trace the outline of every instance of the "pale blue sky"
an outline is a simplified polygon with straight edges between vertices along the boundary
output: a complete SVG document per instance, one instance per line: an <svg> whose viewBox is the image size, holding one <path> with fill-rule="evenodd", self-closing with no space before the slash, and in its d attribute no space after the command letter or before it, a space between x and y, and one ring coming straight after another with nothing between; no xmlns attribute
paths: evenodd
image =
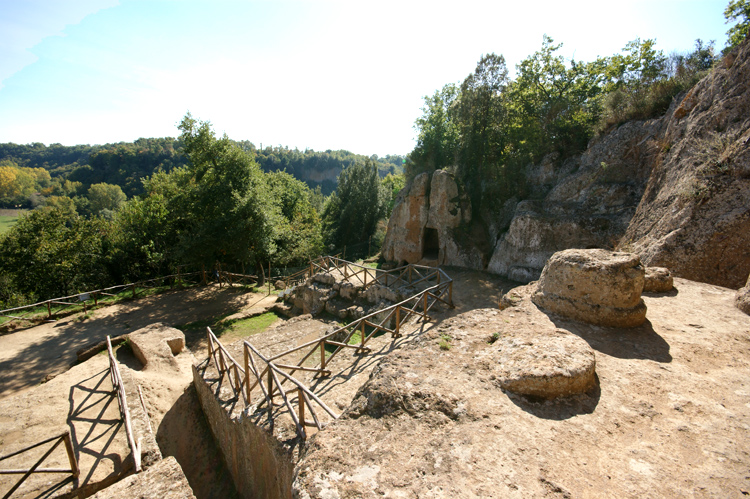
<svg viewBox="0 0 750 499"><path fill-rule="evenodd" d="M666 53L691 50L695 39L715 40L719 50L726 42L723 0L662 0L490 2L351 1L113 0L0 0L0 142L90 144L135 140L140 137L178 136L176 125L188 110L197 118L211 121L217 131L237 140L319 150L344 148L359 154L406 154L414 147L414 121L421 113L422 97L451 82L459 82L473 70L482 53L504 54L510 68L540 47L543 33L564 44L563 54L583 61L613 54L634 38L657 38L657 46Z"/></svg>

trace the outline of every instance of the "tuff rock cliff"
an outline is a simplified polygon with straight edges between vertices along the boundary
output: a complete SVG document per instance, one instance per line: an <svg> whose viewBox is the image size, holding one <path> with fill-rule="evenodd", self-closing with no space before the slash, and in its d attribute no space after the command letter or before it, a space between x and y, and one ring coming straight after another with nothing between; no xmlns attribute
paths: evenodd
<svg viewBox="0 0 750 499"><path fill-rule="evenodd" d="M458 182L446 171L418 175L400 194L392 214L382 254L389 261L451 265L483 269L523 282L538 279L547 260L557 251L572 248L614 248L637 253L645 265L667 267L676 276L733 288L744 286L750 272L750 42L745 42L719 62L709 74L685 94L678 95L665 115L657 119L628 122L592 140L583 155L565 159L550 155L537 165L529 165L526 175L530 199L511 199L496 213L472 213L471 205Z"/></svg>

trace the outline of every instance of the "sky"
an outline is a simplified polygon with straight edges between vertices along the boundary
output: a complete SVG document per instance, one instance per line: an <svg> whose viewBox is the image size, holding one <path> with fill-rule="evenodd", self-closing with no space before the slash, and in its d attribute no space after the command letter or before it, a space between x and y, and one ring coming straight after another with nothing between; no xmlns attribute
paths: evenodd
<svg viewBox="0 0 750 499"><path fill-rule="evenodd" d="M449 83L458 83L473 71L483 53L503 54L511 73L519 62L540 48L544 33L563 45L561 55L585 61L618 53L630 40L653 38L664 53L690 51L696 39L715 40L717 49L723 48L727 39L723 12L728 0L509 1L348 1L128 0L0 0L0 142L28 143L97 144L136 140L141 137L177 137L177 125L187 112L199 120L210 121L217 134L264 145L316 150L343 149L366 155L408 154L416 144L415 120L420 116L424 98Z"/></svg>

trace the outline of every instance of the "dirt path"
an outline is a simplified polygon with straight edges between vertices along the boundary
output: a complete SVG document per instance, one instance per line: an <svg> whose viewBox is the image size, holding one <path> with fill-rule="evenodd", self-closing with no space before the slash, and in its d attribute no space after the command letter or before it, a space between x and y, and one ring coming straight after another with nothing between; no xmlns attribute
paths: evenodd
<svg viewBox="0 0 750 499"><path fill-rule="evenodd" d="M114 336L133 331L156 322L162 322L171 326L221 317L249 309L259 310L274 302L275 296L239 292L234 289L210 286L170 292L95 310L88 319L81 321L82 315L78 314L50 323L0 336L0 399L37 385L49 375L57 375L69 369L76 361L76 351L89 344L104 340L107 335ZM202 343L202 334L186 339L192 350L199 350Z"/></svg>

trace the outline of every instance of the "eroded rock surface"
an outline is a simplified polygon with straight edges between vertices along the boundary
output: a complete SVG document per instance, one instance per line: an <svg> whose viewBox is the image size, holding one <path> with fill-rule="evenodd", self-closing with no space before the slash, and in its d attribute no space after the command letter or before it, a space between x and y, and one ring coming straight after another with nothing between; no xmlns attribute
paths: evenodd
<svg viewBox="0 0 750 499"><path fill-rule="evenodd" d="M750 178L750 54L750 42L745 41L684 96L661 121L663 125L654 138L661 146L642 199L623 239L629 251L638 253L646 265L668 267L676 276L737 289L743 285L750 270Z"/></svg>
<svg viewBox="0 0 750 499"><path fill-rule="evenodd" d="M645 321L646 307L641 297L643 288L645 271L638 256L634 254L594 249L590 250L578 250L572 249L555 253L550 259L544 269L532 299L535 304L549 311L576 320L598 325L616 327L632 327L640 325Z"/></svg>
<svg viewBox="0 0 750 499"><path fill-rule="evenodd" d="M150 499L195 499L193 492L179 464L174 457L167 457L141 473L129 476L104 490L93 495L91 499L118 499L127 498Z"/></svg>
<svg viewBox="0 0 750 499"><path fill-rule="evenodd" d="M742 311L749 315L750 315L750 277L749 275L747 284L742 288L738 292L735 301L736 306Z"/></svg>
<svg viewBox="0 0 750 499"><path fill-rule="evenodd" d="M185 347L185 337L183 332L162 323L155 323L127 335L134 355L147 370L169 369L178 370L174 356L180 353Z"/></svg>
<svg viewBox="0 0 750 499"><path fill-rule="evenodd" d="M646 267L644 281L644 285L643 292L649 292L662 293L671 291L673 288L673 278L669 269L661 267Z"/></svg>
<svg viewBox="0 0 750 499"><path fill-rule="evenodd" d="M486 265L486 251L481 251L480 246L487 243L480 238L467 237L476 224L472 219L471 204L451 174L441 169L435 172L418 174L398 195L388 226L386 237L381 251L384 259L395 262L418 263L429 265L456 265L470 268L483 269Z"/></svg>

